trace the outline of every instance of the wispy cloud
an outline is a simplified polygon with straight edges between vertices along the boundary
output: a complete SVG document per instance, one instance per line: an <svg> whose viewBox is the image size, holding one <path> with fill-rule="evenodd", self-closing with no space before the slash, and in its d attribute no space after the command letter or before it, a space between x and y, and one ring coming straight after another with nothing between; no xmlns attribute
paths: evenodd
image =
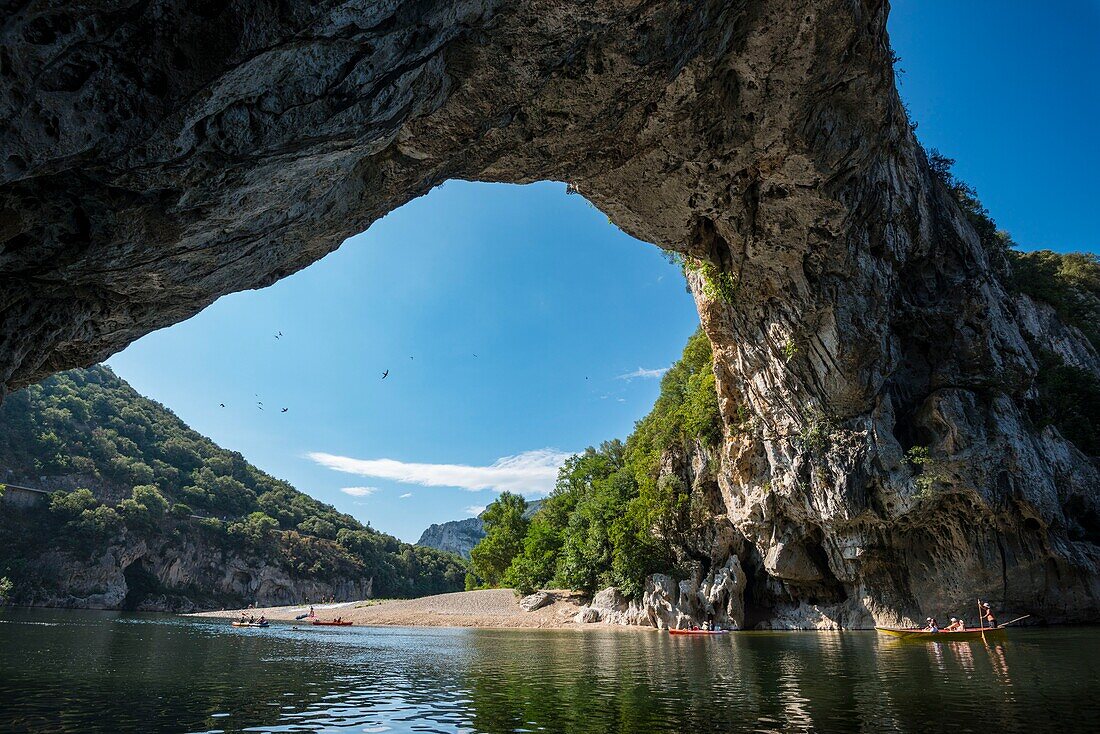
<svg viewBox="0 0 1100 734"><path fill-rule="evenodd" d="M486 508L486 506L471 505L465 508L466 514L473 516L477 516L481 514Z"/></svg>
<svg viewBox="0 0 1100 734"><path fill-rule="evenodd" d="M400 494L399 499L404 499L408 498L412 496L411 492L408 493Z"/></svg>
<svg viewBox="0 0 1100 734"><path fill-rule="evenodd" d="M358 497L363 497L370 496L379 490L375 487L358 486L360 487L345 487L340 489L340 491L351 496Z"/></svg>
<svg viewBox="0 0 1100 734"><path fill-rule="evenodd" d="M552 490L560 467L572 454L547 448L499 458L489 466L475 466L456 464L413 463L389 459L359 459L320 452L308 453L308 458L321 465L333 470L361 476L384 479L423 486L438 486L455 487L471 491L485 490L508 491L530 495L547 494Z"/></svg>
<svg viewBox="0 0 1100 734"><path fill-rule="evenodd" d="M622 380L645 379L657 379L663 376L668 370L668 368L664 368L648 369L640 367L632 372L619 375L615 378Z"/></svg>

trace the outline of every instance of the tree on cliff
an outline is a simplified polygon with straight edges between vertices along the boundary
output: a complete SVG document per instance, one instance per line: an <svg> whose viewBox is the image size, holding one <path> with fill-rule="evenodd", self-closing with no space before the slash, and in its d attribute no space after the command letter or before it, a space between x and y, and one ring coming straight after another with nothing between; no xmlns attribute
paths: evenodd
<svg viewBox="0 0 1100 734"><path fill-rule="evenodd" d="M630 597L640 595L646 575L674 570L677 548L699 523L692 491L675 476L662 475L662 458L671 455L689 456L699 444L711 446L721 438L721 428L710 343L700 329L689 339L682 356L663 377L659 396L651 412L637 424L628 441L609 440L570 458L561 468L555 488L531 519L514 555L494 554L498 566L507 557L510 562L494 579L523 593L551 585L593 592L602 586L614 585ZM480 544L471 553L475 560L487 552ZM496 586L489 576L480 576L482 581ZM509 535L509 552L516 546Z"/></svg>

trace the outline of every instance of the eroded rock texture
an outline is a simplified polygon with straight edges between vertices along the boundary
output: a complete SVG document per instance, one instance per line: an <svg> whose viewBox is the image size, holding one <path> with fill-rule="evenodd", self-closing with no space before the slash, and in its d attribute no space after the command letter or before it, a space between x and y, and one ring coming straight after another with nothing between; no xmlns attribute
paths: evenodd
<svg viewBox="0 0 1100 734"><path fill-rule="evenodd" d="M293 605L311 599L315 601L332 597L340 601L365 599L372 596L373 582L371 578L346 578L332 584L294 573L254 554L235 551L226 553L194 536L177 543L154 548L142 541L135 543L111 543L92 563L76 554L54 549L40 556L33 574L37 583L17 600L22 605L95 609L130 609L183 612L229 607Z"/></svg>
<svg viewBox="0 0 1100 734"><path fill-rule="evenodd" d="M976 593L1052 620L1088 619L1097 613L1100 512L1097 467L1052 429L1034 429L1023 410L1036 368L1034 346L1056 333L1060 346L1088 370L1100 370L1096 353L1075 331L1005 295L969 225L931 175L895 92L883 0L743 0L570 2L566 0L129 1L6 2L0 27L0 154L0 382L10 389L66 367L91 364L153 329L184 319L227 292L266 285L314 261L382 215L448 178L506 181L566 180L636 237L710 262L732 287L716 295L696 271L690 278L715 355L727 434L715 487L723 508L715 564L735 553L748 575L744 612L749 623L861 625L965 608ZM904 453L924 445L945 479L924 493Z"/></svg>

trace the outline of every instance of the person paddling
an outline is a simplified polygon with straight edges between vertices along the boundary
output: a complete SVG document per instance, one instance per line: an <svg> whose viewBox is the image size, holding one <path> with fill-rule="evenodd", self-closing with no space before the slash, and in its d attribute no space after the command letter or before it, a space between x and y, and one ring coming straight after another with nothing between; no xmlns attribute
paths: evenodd
<svg viewBox="0 0 1100 734"><path fill-rule="evenodd" d="M984 626L988 628L994 629L998 627L996 618L992 611L989 602L983 602L982 606Z"/></svg>

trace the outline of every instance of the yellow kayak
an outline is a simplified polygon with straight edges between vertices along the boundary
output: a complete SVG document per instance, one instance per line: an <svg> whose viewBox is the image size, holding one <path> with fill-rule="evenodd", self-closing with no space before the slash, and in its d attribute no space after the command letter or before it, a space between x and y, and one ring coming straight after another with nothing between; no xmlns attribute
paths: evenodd
<svg viewBox="0 0 1100 734"><path fill-rule="evenodd" d="M995 628L968 628L960 631L948 632L929 632L922 629L914 629L883 627L875 626L876 631L882 634L898 638L911 640L952 641L977 640L986 639L1000 639L1004 637L1005 631L1003 627Z"/></svg>

